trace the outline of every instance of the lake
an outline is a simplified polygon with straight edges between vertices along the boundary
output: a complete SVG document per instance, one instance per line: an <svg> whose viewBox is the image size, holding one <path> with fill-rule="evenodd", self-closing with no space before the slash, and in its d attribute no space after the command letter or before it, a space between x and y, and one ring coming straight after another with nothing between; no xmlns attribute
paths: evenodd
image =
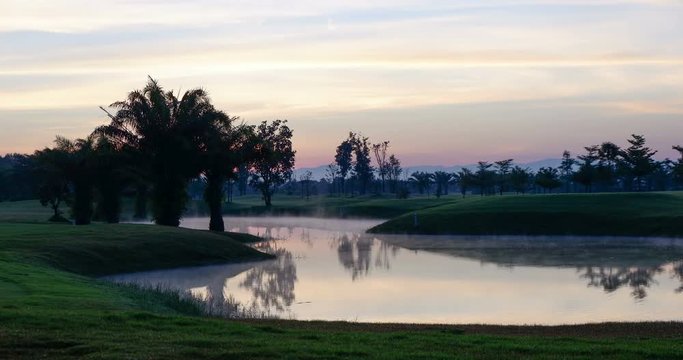
<svg viewBox="0 0 683 360"><path fill-rule="evenodd" d="M366 234L365 230L379 223L375 220L346 220L288 217L225 217L226 227L233 231L244 232L270 239L253 245L257 249L277 255L277 259L259 262L208 266L116 275L106 278L116 282L165 287L190 292L198 298L229 299L249 308L288 319L374 322L516 324L569 324L612 321L683 321L683 239L649 238L477 236L409 236ZM187 218L180 226L198 229L208 229L208 218Z"/></svg>

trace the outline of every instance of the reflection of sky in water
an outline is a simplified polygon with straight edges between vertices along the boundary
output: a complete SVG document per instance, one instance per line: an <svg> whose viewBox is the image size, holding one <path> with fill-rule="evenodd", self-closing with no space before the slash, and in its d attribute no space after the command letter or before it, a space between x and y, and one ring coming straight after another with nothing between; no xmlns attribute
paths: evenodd
<svg viewBox="0 0 683 360"><path fill-rule="evenodd" d="M267 310L285 318L393 322L434 322L453 323L552 324L608 321L683 320L683 261L683 241L663 239L577 239L558 237L531 240L523 237L499 237L483 239L479 237L389 236L364 234L363 230L377 223L373 221L292 218L226 218L226 224L230 229L264 236L272 240L254 245L257 249L279 255L277 260L150 272L111 277L115 280L165 286L192 291L196 296L231 297L245 305ZM182 226L205 229L209 219L186 219Z"/></svg>

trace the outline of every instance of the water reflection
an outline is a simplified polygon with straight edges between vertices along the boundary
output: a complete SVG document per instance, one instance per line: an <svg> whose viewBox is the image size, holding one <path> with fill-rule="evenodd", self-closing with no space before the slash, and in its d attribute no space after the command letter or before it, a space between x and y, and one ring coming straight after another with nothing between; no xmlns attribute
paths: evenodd
<svg viewBox="0 0 683 360"><path fill-rule="evenodd" d="M254 267L243 274L238 286L251 292L252 296L250 303L253 306L263 309L272 309L278 312L284 312L287 307L291 306L295 299L295 294L294 290L297 280L297 272L292 253L283 248L276 248L276 243L271 241L260 245L259 250L276 255L276 259Z"/></svg>
<svg viewBox="0 0 683 360"><path fill-rule="evenodd" d="M656 275L667 273L683 282L683 261L671 262L683 258L683 240L658 238L652 239L647 238L565 237L545 239L519 236L501 236L484 238L467 236L454 237L430 236L379 236L386 242L396 243L411 249L429 251L459 257L475 259L483 263L490 263L509 268L520 266L553 267L575 267L580 278L588 280L587 287L603 289L605 293L612 293L627 286L630 290L630 295L636 300L644 300L648 295L647 289L659 283L654 279ZM683 284L674 291L678 293L683 292Z"/></svg>
<svg viewBox="0 0 683 360"><path fill-rule="evenodd" d="M373 267L378 269L391 270L391 259L397 256L400 248L392 244L376 240L375 237L367 234L351 234L343 233L333 237L332 246L336 248L339 262L342 266L350 272L352 280L357 280L362 277L368 275ZM373 263L373 251L376 252Z"/></svg>
<svg viewBox="0 0 683 360"><path fill-rule="evenodd" d="M229 229L265 237L269 240L254 245L257 249L277 255L277 259L262 262L182 269L119 276L119 281L166 285L191 292L200 297L237 302L252 312L308 320L348 320L352 321L525 324L554 324L611 321L682 320L683 314L681 304L683 289L683 240L655 239L540 237L454 237L369 235L363 231L374 225L374 221L293 218L225 218ZM187 219L182 226L204 229L209 219Z"/></svg>
<svg viewBox="0 0 683 360"><path fill-rule="evenodd" d="M589 279L588 286L593 287L601 288L607 293L613 292L625 286L631 287L631 294L635 299L642 300L647 296L646 290L650 285L658 283L654 280L654 276L664 271L663 267L649 268L620 268L588 267L584 269L579 270L583 272L580 278Z"/></svg>
<svg viewBox="0 0 683 360"><path fill-rule="evenodd" d="M683 293L683 261L679 261L672 264L672 268L673 278L674 278L678 279L681 283L681 284L675 291L678 293Z"/></svg>

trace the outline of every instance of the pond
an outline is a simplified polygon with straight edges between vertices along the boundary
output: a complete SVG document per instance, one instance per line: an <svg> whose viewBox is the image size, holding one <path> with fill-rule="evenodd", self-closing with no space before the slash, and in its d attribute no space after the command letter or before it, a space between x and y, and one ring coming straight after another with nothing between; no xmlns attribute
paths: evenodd
<svg viewBox="0 0 683 360"><path fill-rule="evenodd" d="M247 232L270 240L252 245L257 249L277 255L277 259L268 261L177 269L110 276L113 281L189 291L197 297L235 301L247 307L283 318L306 320L339 320L365 322L520 324L568 324L611 321L683 321L683 239L559 237L406 236L366 234L365 230L380 222L372 220L347 220L283 217L229 217L224 220L230 231ZM183 220L182 227L204 229L208 228L208 218L191 218Z"/></svg>

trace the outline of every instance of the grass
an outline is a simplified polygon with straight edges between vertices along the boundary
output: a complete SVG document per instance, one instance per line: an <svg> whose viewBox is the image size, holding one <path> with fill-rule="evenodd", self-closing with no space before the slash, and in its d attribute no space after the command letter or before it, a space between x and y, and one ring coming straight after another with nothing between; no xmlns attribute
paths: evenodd
<svg viewBox="0 0 683 360"><path fill-rule="evenodd" d="M233 202L224 204L223 210L226 215L233 216L274 215L309 216L340 218L360 218L387 219L417 210L452 203L457 200L456 196L443 197L439 200L433 196L429 197L420 196L407 199L397 199L392 196L361 196L349 197L313 196L307 199L291 195L277 194L273 200L273 207L266 208L260 196L255 195L235 196ZM51 210L41 206L37 200L26 200L28 201L6 202L0 203L0 222L43 222L52 215ZM189 202L185 216L208 216L208 210L204 201L195 200ZM132 200L126 199L123 203L122 219L131 220L133 211ZM64 206L63 211L68 214L68 207Z"/></svg>
<svg viewBox="0 0 683 360"><path fill-rule="evenodd" d="M67 359L72 358L99 359L142 358L151 359L222 358L245 359L347 359L370 358L376 359L527 358L545 359L554 358L676 359L683 357L683 323L602 324L583 326L537 327L462 325L464 326L282 321L230 321L200 316L200 308L174 294L114 285L91 277L116 272L263 258L267 256L241 245L254 237L142 225L96 225L76 227L68 225L14 222L0 224L0 359L27 358Z"/></svg>
<svg viewBox="0 0 683 360"><path fill-rule="evenodd" d="M386 219L398 216L408 212L435 206L452 203L455 197L446 197L439 199L433 197L414 197L407 199L397 199L392 196L361 196L349 197L313 196L308 199L290 195L277 194L273 201L273 205L270 209L265 207L260 196L251 195L235 197L232 203L226 204L223 209L225 214L232 215L279 215L345 218L363 218ZM206 211L204 203L196 202L190 206L188 213L194 215L205 215Z"/></svg>
<svg viewBox="0 0 683 360"><path fill-rule="evenodd" d="M507 235L569 235L662 236L683 237L683 193L675 192L664 193L617 193L508 196L472 197L402 215L377 226L369 231L377 233Z"/></svg>

